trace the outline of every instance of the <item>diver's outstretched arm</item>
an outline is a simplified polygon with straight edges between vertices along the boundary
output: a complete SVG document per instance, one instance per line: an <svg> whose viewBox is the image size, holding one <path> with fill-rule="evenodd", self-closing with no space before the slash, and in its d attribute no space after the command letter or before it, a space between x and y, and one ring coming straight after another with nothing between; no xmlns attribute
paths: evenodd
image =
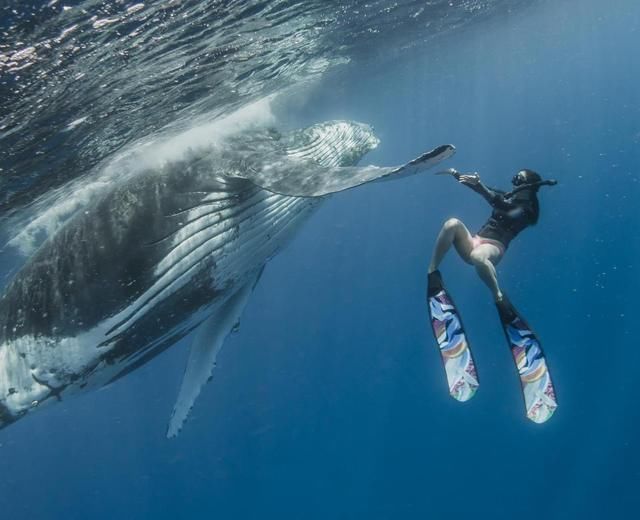
<svg viewBox="0 0 640 520"><path fill-rule="evenodd" d="M504 192L489 187L482 183L478 174L474 174L472 175L460 175L459 180L460 183L468 187L483 197L490 205L495 206L504 201Z"/></svg>

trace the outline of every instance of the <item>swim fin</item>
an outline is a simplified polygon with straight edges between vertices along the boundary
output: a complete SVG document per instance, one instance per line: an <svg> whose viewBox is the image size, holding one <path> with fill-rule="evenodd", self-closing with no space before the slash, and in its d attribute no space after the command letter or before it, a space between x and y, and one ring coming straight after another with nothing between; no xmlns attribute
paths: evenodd
<svg viewBox="0 0 640 520"><path fill-rule="evenodd" d="M455 399L462 402L470 399L475 393L479 385L475 365L462 323L460 316L450 296L444 286L440 272L436 270L428 275L427 299L432 329L439 347L447 378L450 395Z"/></svg>
<svg viewBox="0 0 640 520"><path fill-rule="evenodd" d="M526 410L527 417L534 422L542 423L548 420L553 414L557 407L557 403L554 388L541 345L536 335L505 295L501 301L496 303L502 326L519 374Z"/></svg>

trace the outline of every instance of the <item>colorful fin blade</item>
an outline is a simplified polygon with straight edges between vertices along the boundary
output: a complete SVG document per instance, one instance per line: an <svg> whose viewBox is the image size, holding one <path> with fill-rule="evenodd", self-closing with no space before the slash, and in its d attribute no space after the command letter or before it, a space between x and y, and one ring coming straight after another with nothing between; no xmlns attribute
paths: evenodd
<svg viewBox="0 0 640 520"><path fill-rule="evenodd" d="M526 410L527 417L535 423L543 423L550 419L558 406L553 383L539 339L519 313L505 297L504 301L497 305L504 331L515 363L519 374Z"/></svg>
<svg viewBox="0 0 640 520"><path fill-rule="evenodd" d="M450 395L455 399L462 402L469 400L475 393L479 385L475 364L471 352L459 314L452 300L444 288L438 271L430 274L428 297L427 296L432 329L440 351L446 374Z"/></svg>

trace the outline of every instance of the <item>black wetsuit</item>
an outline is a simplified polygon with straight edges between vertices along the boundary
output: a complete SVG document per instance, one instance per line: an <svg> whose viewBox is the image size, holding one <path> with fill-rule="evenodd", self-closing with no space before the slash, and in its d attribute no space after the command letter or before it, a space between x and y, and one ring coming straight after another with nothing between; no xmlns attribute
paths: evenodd
<svg viewBox="0 0 640 520"><path fill-rule="evenodd" d="M534 190L524 190L510 196L504 192L489 188L480 182L474 185L467 184L472 190L482 195L493 208L492 214L488 220L476 234L480 237L499 241L507 248L511 240L525 228L536 223L538 216L538 207L536 195Z"/></svg>

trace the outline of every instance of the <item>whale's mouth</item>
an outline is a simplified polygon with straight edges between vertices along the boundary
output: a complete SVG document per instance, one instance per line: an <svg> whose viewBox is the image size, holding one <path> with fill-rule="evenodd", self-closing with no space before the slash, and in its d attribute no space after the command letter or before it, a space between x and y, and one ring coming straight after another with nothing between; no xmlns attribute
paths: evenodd
<svg viewBox="0 0 640 520"><path fill-rule="evenodd" d="M355 166L363 156L378 146L380 140L375 136L373 126L363 123L348 121L329 121L310 126L302 130L293 132L286 137L287 141L285 147L287 155L299 159L307 159L312 160L323 166L331 167L342 166Z"/></svg>
<svg viewBox="0 0 640 520"><path fill-rule="evenodd" d="M375 134L375 130L373 126L367 124L361 123L359 124L362 128L360 130L362 134L363 143L365 147L368 147L369 151L375 149L379 145L381 141Z"/></svg>
<svg viewBox="0 0 640 520"><path fill-rule="evenodd" d="M365 152L374 149L380 144L380 140L375 134L375 130L373 126L365 123L346 121L335 121L335 122L324 123L335 127L335 131L340 133L343 139L353 147Z"/></svg>

